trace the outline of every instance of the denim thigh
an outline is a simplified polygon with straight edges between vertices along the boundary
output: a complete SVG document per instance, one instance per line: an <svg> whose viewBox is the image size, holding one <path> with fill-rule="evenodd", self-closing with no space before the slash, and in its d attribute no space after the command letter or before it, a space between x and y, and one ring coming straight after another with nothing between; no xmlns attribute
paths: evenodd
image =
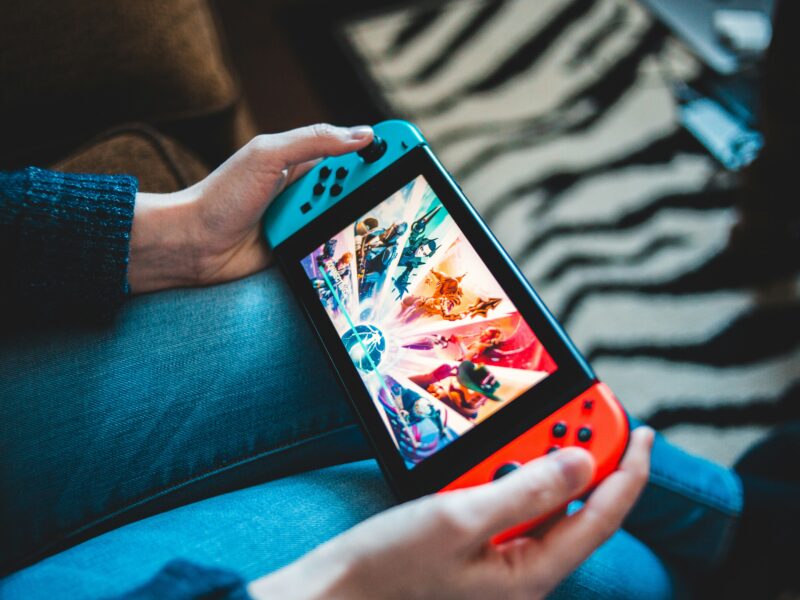
<svg viewBox="0 0 800 600"><path fill-rule="evenodd" d="M16 573L0 583L8 600L57 597L78 599L104 597L123 593L140 585L171 560L182 558L201 564L233 570L249 581L283 567L332 537L393 504L394 500L374 461L363 461L301 474L244 489L179 508L109 532ZM682 577L648 547L624 531L619 531L553 592L550 600L591 598L597 600L665 600L686 595Z"/></svg>
<svg viewBox="0 0 800 600"><path fill-rule="evenodd" d="M659 433L655 439L651 456L651 467L648 483L633 509L624 522L623 527L671 562L694 576L703 577L721 564L727 556L743 509L743 492L741 480L735 471L686 452L671 443ZM630 419L634 427L640 424L636 419Z"/></svg>
<svg viewBox="0 0 800 600"><path fill-rule="evenodd" d="M369 454L341 388L281 275L273 268L252 277L214 288L178 290L132 298L111 327L94 331L46 331L6 337L0 346L0 439L2 449L0 517L0 566L4 571L128 521L209 496L297 472L361 458Z"/></svg>

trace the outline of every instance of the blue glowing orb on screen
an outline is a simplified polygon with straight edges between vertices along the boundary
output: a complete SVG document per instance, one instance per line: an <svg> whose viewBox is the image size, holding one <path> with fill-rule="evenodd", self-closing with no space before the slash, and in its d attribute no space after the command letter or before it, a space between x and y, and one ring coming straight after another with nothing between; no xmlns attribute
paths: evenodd
<svg viewBox="0 0 800 600"><path fill-rule="evenodd" d="M347 331L342 337L342 341L350 357L357 368L363 371L371 371L377 368L386 349L386 343L383 333L374 325L361 324Z"/></svg>

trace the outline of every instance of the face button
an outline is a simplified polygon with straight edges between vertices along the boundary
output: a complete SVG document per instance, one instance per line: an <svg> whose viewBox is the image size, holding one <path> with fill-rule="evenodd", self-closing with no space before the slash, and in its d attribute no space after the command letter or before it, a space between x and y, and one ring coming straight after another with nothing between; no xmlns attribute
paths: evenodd
<svg viewBox="0 0 800 600"><path fill-rule="evenodd" d="M348 175L349 171L344 167L339 167L336 171L336 178L339 179L343 179Z"/></svg>
<svg viewBox="0 0 800 600"><path fill-rule="evenodd" d="M314 195L320 195L324 193L325 191L325 185L320 182L319 182L314 185L313 190Z"/></svg>
<svg viewBox="0 0 800 600"><path fill-rule="evenodd" d="M331 195L336 196L340 194L343 190L342 186L339 183L335 183L331 186L330 191Z"/></svg>
<svg viewBox="0 0 800 600"><path fill-rule="evenodd" d="M358 155L368 164L375 162L385 154L387 147L387 145L385 141L377 135L374 135L371 143L357 152Z"/></svg>
<svg viewBox="0 0 800 600"><path fill-rule="evenodd" d="M592 436L592 432L591 428L587 426L583 426L578 430L577 437L580 442L588 442Z"/></svg>
<svg viewBox="0 0 800 600"><path fill-rule="evenodd" d="M320 179L326 179L331 175L331 171L330 167L326 166L324 166L320 168L319 175Z"/></svg>
<svg viewBox="0 0 800 600"><path fill-rule="evenodd" d="M553 425L552 429L552 433L553 437L558 438L562 438L567 432L567 425L564 421L559 421Z"/></svg>
<svg viewBox="0 0 800 600"><path fill-rule="evenodd" d="M554 446L549 447L546 452L547 454L551 454L559 450L561 446L557 445L552 445Z"/></svg>
<svg viewBox="0 0 800 600"><path fill-rule="evenodd" d="M582 406L584 411L590 411L593 409L594 401L591 399L587 399L583 401L583 405Z"/></svg>
<svg viewBox="0 0 800 600"><path fill-rule="evenodd" d="M514 462L510 462L502 465L496 470L493 476L493 480L497 480L509 474L521 466L520 463Z"/></svg>

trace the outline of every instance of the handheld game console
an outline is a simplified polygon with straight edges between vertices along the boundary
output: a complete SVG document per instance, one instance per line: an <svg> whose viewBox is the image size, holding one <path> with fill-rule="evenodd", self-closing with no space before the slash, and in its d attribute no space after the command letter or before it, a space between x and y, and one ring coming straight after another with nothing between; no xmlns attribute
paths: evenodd
<svg viewBox="0 0 800 600"><path fill-rule="evenodd" d="M596 462L593 486L615 470L627 446L629 427L626 414L608 387L598 381L588 364L486 226L415 126L395 119L375 125L373 143L356 153L325 159L276 198L264 217L264 234L336 370L391 488L402 499L478 485L501 477L528 461L564 446L578 445L592 452ZM517 536L544 520L545 516L501 534L494 541L499 543Z"/></svg>

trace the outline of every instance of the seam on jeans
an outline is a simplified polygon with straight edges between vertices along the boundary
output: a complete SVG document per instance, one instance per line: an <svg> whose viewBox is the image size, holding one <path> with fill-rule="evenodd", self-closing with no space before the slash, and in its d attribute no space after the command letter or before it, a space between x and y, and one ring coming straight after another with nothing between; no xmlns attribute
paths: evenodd
<svg viewBox="0 0 800 600"><path fill-rule="evenodd" d="M277 453L312 442L330 435L335 434L350 428L358 428L356 424L351 423L297 440L257 454L244 456L222 465L216 465L200 473L158 490L101 517L70 531L69 533L63 534L34 553L24 555L11 563L26 563L30 560L48 555L50 550L69 539L118 516L124 513L177 490L212 476Z"/></svg>
<svg viewBox="0 0 800 600"><path fill-rule="evenodd" d="M705 489L701 489L661 474L655 471L651 471L650 478L650 483L658 485L676 493L681 493L691 497L691 499L699 503L704 504L725 514L732 517L737 517L741 514L742 498L740 489L731 490L728 480L726 486L730 492L734 492L738 502L737 506L733 507L721 496L717 495Z"/></svg>
<svg viewBox="0 0 800 600"><path fill-rule="evenodd" d="M744 507L744 498L743 485L737 474L733 474L736 479L732 479L728 482L737 489L731 491L736 494L739 501L738 512L736 516L728 519L725 523L725 528L721 536L721 539L716 556L714 558L713 564L720 565L728 555L738 529L740 517Z"/></svg>
<svg viewBox="0 0 800 600"><path fill-rule="evenodd" d="M720 565L728 555L733 542L735 532L738 527L739 518L730 517L725 520L724 528L721 536L721 540L713 557L711 563L715 567Z"/></svg>
<svg viewBox="0 0 800 600"><path fill-rule="evenodd" d="M694 502L698 502L705 505L705 509L718 513L721 521L720 530L718 541L710 552L710 558L702 563L713 567L718 566L728 553L742 512L730 512L703 501L690 498ZM669 555L675 555L668 550L660 549L661 543L652 541L646 542L643 535L633 533L623 526L624 531L641 540L654 552L660 556L662 551ZM664 486L664 492L671 495L685 497L685 491Z"/></svg>

